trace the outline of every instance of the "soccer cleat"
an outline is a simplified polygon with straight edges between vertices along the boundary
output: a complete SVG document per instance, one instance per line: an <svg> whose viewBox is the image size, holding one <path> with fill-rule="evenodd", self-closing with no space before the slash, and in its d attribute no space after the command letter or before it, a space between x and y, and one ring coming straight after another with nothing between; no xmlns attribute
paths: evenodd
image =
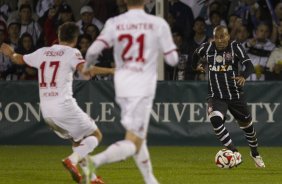
<svg viewBox="0 0 282 184"><path fill-rule="evenodd" d="M242 157L240 153L238 152L232 152L234 153L235 161L235 165L236 167L240 165L243 161L242 162Z"/></svg>
<svg viewBox="0 0 282 184"><path fill-rule="evenodd" d="M93 181L91 181L91 184L105 184L100 176L96 176L98 177Z"/></svg>
<svg viewBox="0 0 282 184"><path fill-rule="evenodd" d="M80 182L82 178L82 177L77 167L72 163L70 159L66 158L67 159L62 160L62 163L65 168L69 171L74 181L76 181L77 183L81 183Z"/></svg>
<svg viewBox="0 0 282 184"><path fill-rule="evenodd" d="M255 163L256 167L261 168L265 168L266 167L263 160L262 161L262 157L260 155L256 156L253 156L251 152L250 151L250 156L251 156Z"/></svg>
<svg viewBox="0 0 282 184"><path fill-rule="evenodd" d="M96 171L94 164L89 156L87 156L84 161L85 166L89 169L83 170L83 174L80 184L104 184L104 182L100 179L102 178L98 177L93 181L91 181L92 173L95 173L95 169Z"/></svg>

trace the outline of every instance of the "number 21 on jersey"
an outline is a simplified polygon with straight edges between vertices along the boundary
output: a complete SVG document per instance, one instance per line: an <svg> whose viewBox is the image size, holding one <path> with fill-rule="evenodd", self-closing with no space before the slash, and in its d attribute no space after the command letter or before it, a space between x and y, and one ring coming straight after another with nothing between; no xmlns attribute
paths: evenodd
<svg viewBox="0 0 282 184"><path fill-rule="evenodd" d="M145 60L143 56L144 54L144 41L145 35L143 34L139 35L136 39L135 41L134 38L132 35L128 34L123 34L119 36L118 39L119 42L126 41L127 41L125 48L123 49L121 57L124 62L132 61L141 62L145 62ZM128 55L128 52L134 44L138 44L138 56L135 58L133 58L133 56Z"/></svg>

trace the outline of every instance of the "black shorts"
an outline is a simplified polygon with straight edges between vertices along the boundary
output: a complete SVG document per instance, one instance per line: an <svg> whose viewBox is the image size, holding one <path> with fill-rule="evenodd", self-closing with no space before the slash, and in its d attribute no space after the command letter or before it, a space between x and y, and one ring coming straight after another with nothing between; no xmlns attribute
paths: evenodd
<svg viewBox="0 0 282 184"><path fill-rule="evenodd" d="M240 99L228 100L213 98L209 98L208 101L208 113L212 112L213 111L220 111L224 116L225 118L227 111L228 110L229 110L236 120L240 122L251 122L252 120L251 114L249 110L246 102L243 96Z"/></svg>

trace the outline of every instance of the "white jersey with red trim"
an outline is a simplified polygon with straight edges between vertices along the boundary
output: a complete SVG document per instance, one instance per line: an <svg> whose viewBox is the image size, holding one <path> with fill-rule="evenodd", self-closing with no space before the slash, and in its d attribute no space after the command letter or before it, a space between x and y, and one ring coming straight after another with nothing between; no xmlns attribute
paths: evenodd
<svg viewBox="0 0 282 184"><path fill-rule="evenodd" d="M173 41L170 29L166 21L162 18L147 14L143 10L135 9L110 19L106 22L105 26L101 33L97 39L107 45L107 47L114 47L114 54L116 69L114 77L115 83L116 96L120 97L141 96L150 96L155 94L157 74L158 57L160 53L165 54L174 51L176 47Z"/></svg>
<svg viewBox="0 0 282 184"><path fill-rule="evenodd" d="M50 117L54 116L56 113L56 108L61 108L67 101L71 101L75 103L75 99L73 97L72 87L73 79L73 74L79 64L85 62L79 50L68 46L58 45L54 45L51 47L45 47L38 50L30 54L24 55L23 58L26 64L27 64L38 69L38 78L40 98L41 107L44 115Z"/></svg>

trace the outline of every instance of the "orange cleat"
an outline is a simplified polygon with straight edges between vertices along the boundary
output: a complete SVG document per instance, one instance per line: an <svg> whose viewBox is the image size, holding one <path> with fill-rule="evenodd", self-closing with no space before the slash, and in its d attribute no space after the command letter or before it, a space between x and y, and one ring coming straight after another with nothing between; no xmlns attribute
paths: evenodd
<svg viewBox="0 0 282 184"><path fill-rule="evenodd" d="M77 183L81 183L80 182L82 178L82 177L77 167L72 163L70 159L66 158L67 159L62 160L62 163L65 168L69 171L74 181L76 181Z"/></svg>
<svg viewBox="0 0 282 184"><path fill-rule="evenodd" d="M98 177L93 181L91 181L91 184L105 184L101 177L100 176L96 176Z"/></svg>

